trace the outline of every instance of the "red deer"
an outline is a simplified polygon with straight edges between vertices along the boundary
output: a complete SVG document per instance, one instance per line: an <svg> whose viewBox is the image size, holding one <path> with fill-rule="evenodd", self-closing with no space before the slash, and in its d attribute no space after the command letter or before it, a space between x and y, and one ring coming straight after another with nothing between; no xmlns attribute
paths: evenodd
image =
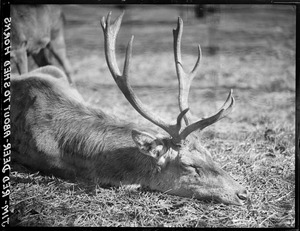
<svg viewBox="0 0 300 231"><path fill-rule="evenodd" d="M66 84L62 73L52 66L42 68L28 74L12 80L12 143L14 148L13 159L33 169L67 178L78 179L117 186L121 184L139 184L150 189L184 197L190 197L202 200L207 199L228 204L242 205L247 200L247 191L215 163L210 154L201 144L197 136L198 131L214 123L228 114L234 106L234 100L231 90L223 107L213 116L193 122L188 111L187 101L189 86L199 67L201 56L200 45L198 51L198 59L193 70L189 74L183 71L180 47L183 22L179 17L177 28L174 32L174 48L176 67L180 84L179 97L180 111L175 124L169 123L148 109L137 97L128 82L130 62L132 50L133 36L128 44L123 73L118 68L115 52L115 43L122 19L123 13L110 25L111 12L107 18L103 17L101 23L104 34L106 60L111 73L121 91L133 107L144 117L167 132L168 135L156 134L148 129L119 119L107 114L101 110L88 106L74 90Z"/></svg>
<svg viewBox="0 0 300 231"><path fill-rule="evenodd" d="M66 73L69 83L72 84L71 73L71 66L67 57L66 52L64 36L64 18L60 6L56 5L29 5L11 5L11 12L12 23L11 28L12 48L11 57L15 62L19 74L23 74L28 72L28 61L27 56L31 55L38 66L42 66L49 65L53 63L49 55L53 55Z"/></svg>

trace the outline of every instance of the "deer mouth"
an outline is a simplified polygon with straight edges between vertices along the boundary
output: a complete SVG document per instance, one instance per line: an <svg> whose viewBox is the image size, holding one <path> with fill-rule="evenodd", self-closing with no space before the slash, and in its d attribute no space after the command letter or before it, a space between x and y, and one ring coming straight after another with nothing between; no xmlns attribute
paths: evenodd
<svg viewBox="0 0 300 231"><path fill-rule="evenodd" d="M226 205L245 206L244 205L246 204L246 200L242 199L240 199L240 198L236 196L236 197L231 199L219 197L213 197L212 200L213 202L218 203L222 203Z"/></svg>

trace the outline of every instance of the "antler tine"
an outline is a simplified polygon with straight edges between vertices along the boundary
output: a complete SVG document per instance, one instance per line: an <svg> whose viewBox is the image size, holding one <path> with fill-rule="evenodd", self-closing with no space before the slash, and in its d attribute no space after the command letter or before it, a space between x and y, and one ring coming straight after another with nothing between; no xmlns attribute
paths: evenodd
<svg viewBox="0 0 300 231"><path fill-rule="evenodd" d="M186 73L183 68L182 60L181 55L181 40L183 29L183 21L179 16L176 29L173 29L174 47L174 54L176 70L179 83L179 96L178 98L180 111L189 108L188 103L188 99L191 83L196 74L200 67L200 62L202 58L202 54L200 45L198 45L198 57L193 69L190 73ZM232 110L235 102L232 94L232 90L231 90L225 102L218 112L212 116L208 118L196 121L197 122L192 123L192 116L190 112L187 112L184 117L187 126L183 130L180 134L182 140L186 138L189 134L196 130L201 130L210 125L214 123L228 115ZM226 109L225 106L229 101L231 101L229 106Z"/></svg>
<svg viewBox="0 0 300 231"><path fill-rule="evenodd" d="M115 46L116 40L117 35L120 28L121 23L124 13L124 11L114 22L112 26L110 22L111 20L111 12L109 12L105 21L105 19L104 15L101 20L101 25L104 33L105 47L105 54L107 62L107 64L115 80L118 79L121 75L121 73L117 64L115 53L114 51L110 53L110 50L114 50Z"/></svg>
<svg viewBox="0 0 300 231"><path fill-rule="evenodd" d="M235 102L234 98L232 95L232 90L230 90L230 92L225 102L218 112L212 116L198 121L186 127L181 133L182 140L183 139L184 139L191 133L196 130L201 130L210 125L214 123L228 115L232 110L234 106ZM231 101L229 106L226 108L225 109L225 105L229 102L229 100Z"/></svg>
<svg viewBox="0 0 300 231"><path fill-rule="evenodd" d="M102 18L101 23L104 34L105 49L105 53L107 64L113 77L119 88L122 92L126 98L135 109L138 112L145 118L160 127L168 133L170 134L174 143L178 143L181 141L181 137L179 133L181 128L181 120L188 110L182 111L178 116L176 124L168 124L162 119L147 108L145 106L139 99L135 94L133 90L129 84L128 80L130 65L130 60L132 53L133 35L127 47L123 73L122 75L117 64L115 53L115 43L116 39L121 23L124 12L118 17L111 26L110 23L111 11L107 17L105 23L105 17Z"/></svg>
<svg viewBox="0 0 300 231"><path fill-rule="evenodd" d="M183 28L183 23L182 19L178 16L177 28L173 29L174 47L174 54L176 70L179 83L179 94L178 98L180 111L182 111L187 108L189 108L188 103L188 99L190 87L191 83L197 72L199 70L201 58L202 58L202 54L200 45L198 45L198 57L194 67L190 73L186 73L184 70L182 62L181 53L181 40ZM185 120L186 126L190 124L192 120L192 116L190 112L187 112L184 118Z"/></svg>

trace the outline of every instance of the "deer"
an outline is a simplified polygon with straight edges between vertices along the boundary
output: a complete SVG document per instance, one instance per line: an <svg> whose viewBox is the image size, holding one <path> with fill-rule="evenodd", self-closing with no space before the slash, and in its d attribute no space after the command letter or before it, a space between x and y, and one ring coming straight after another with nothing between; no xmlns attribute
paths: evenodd
<svg viewBox="0 0 300 231"><path fill-rule="evenodd" d="M53 66L48 66L40 68L23 76L14 77L11 82L12 98L11 104L12 132L12 160L27 166L31 169L63 178L114 186L137 184L146 189L183 197L232 205L244 205L248 198L246 188L236 181L214 161L209 151L201 145L199 137L200 131L228 115L233 109L235 102L231 89L224 104L217 113L209 117L195 120L188 107L188 98L191 82L199 69L202 52L199 44L197 61L191 73L184 71L181 58L181 41L183 26L182 18L178 18L177 28L173 30L175 63L179 85L179 92L178 99L180 111L174 124L165 120L147 107L138 97L133 90L129 82L133 40L133 35L127 45L123 73L119 70L115 52L116 38L120 27L124 12L111 23L111 12L100 20L103 31L105 56L108 67L118 87L131 105L142 116L164 131L156 132L133 122L125 121L85 102L79 93L68 85L64 73Z"/></svg>
<svg viewBox="0 0 300 231"><path fill-rule="evenodd" d="M51 57L52 55L62 67L65 72L70 84L73 85L74 83L71 77L72 69L66 54L66 48L64 36L64 23L65 21L63 13L60 6L56 5L39 5L32 4L28 5L11 5L11 43L12 43L11 58L16 65L17 70L20 75L28 72L28 56L32 56L36 64L40 67L53 64Z"/></svg>

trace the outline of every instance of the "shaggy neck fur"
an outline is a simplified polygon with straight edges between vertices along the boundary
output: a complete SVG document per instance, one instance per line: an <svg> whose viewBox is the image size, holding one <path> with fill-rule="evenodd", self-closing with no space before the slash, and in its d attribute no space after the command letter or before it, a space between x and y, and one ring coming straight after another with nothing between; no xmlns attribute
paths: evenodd
<svg viewBox="0 0 300 231"><path fill-rule="evenodd" d="M57 140L59 148L62 152L62 159L68 163L75 172L76 176L89 178L100 183L119 185L122 181L123 184L139 184L148 185L155 177L158 171L156 161L150 157L140 153L132 139L131 134L132 129L137 128L132 124L127 124L117 119L110 117L98 109L94 109L72 101L66 102L66 98L60 98L61 105L58 110L57 104L53 109L52 114L52 125L55 132L55 139Z"/></svg>

